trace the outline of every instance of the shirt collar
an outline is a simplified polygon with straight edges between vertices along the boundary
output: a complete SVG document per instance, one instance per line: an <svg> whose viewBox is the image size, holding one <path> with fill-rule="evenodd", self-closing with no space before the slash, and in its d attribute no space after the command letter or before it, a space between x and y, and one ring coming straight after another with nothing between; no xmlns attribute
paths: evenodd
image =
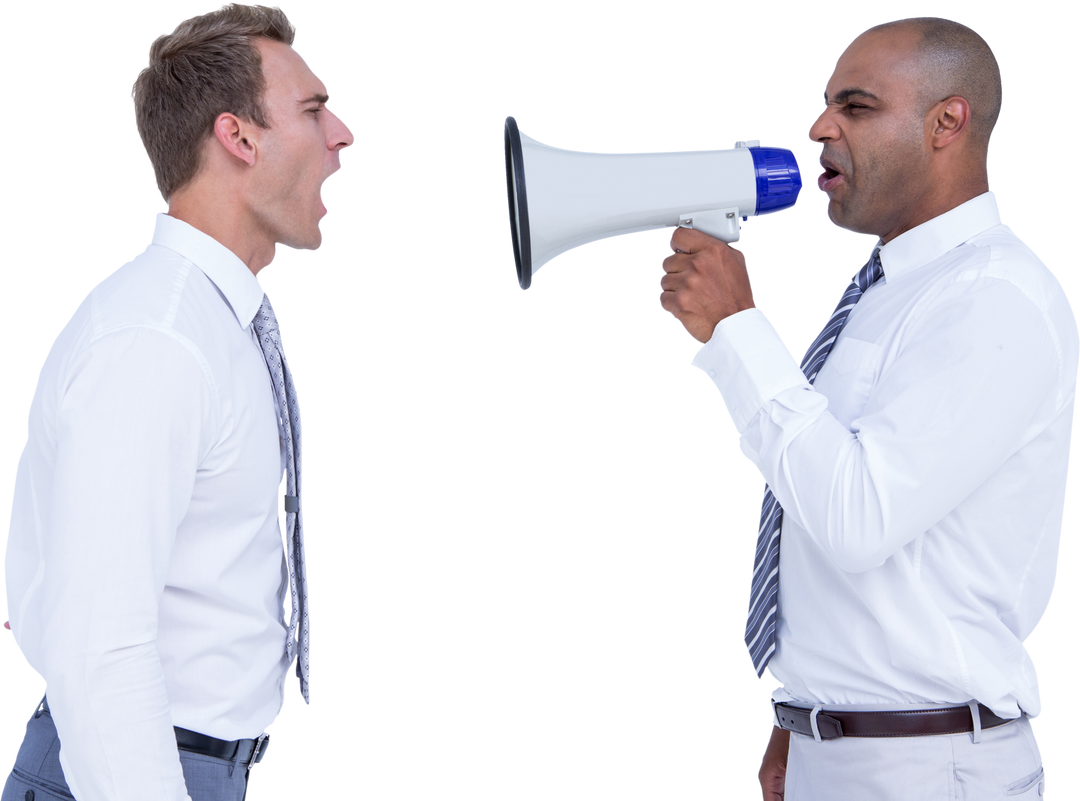
<svg viewBox="0 0 1080 801"><path fill-rule="evenodd" d="M902 234L887 244L881 246L880 256L886 280L890 277L896 278L932 261L984 231L1000 223L1000 217L993 193L986 192Z"/></svg>
<svg viewBox="0 0 1080 801"><path fill-rule="evenodd" d="M185 222L165 214L157 214L153 244L170 249L197 266L215 285L230 305L242 328L246 330L262 304L264 293L255 276L235 254L216 240Z"/></svg>

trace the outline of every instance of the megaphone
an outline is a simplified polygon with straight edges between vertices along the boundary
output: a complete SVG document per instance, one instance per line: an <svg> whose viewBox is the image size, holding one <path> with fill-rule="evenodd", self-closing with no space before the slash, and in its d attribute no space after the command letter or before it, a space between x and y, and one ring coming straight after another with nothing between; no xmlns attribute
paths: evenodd
<svg viewBox="0 0 1080 801"><path fill-rule="evenodd" d="M670 226L691 227L729 243L739 240L739 219L776 211L793 206L801 188L801 177L793 153L785 149L760 147L758 142L738 142L733 150L640 154L597 154L564 150L544 145L520 133L513 117L506 118L504 135L509 209L518 281L523 290L529 288L533 274L544 264L561 253L585 243L612 236Z"/></svg>

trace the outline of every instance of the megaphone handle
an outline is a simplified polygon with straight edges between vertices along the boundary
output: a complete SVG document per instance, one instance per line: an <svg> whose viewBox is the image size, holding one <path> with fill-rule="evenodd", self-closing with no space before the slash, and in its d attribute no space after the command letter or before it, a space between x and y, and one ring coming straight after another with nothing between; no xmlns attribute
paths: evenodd
<svg viewBox="0 0 1080 801"><path fill-rule="evenodd" d="M694 212L679 215L679 227L692 228L727 243L737 242L740 237L739 210L736 206L732 208Z"/></svg>

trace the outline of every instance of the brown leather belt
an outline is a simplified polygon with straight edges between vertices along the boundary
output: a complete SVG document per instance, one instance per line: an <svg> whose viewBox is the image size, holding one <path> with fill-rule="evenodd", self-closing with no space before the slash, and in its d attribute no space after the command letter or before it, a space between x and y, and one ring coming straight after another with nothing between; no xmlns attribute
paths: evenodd
<svg viewBox="0 0 1080 801"><path fill-rule="evenodd" d="M900 737L968 733L975 731L971 707L965 706L915 710L857 711L821 710L816 716L817 731L822 741L845 737ZM784 703L774 703L776 723L783 729L814 737L813 710ZM980 729L989 729L1009 723L1014 719L1001 719L985 706L979 703Z"/></svg>

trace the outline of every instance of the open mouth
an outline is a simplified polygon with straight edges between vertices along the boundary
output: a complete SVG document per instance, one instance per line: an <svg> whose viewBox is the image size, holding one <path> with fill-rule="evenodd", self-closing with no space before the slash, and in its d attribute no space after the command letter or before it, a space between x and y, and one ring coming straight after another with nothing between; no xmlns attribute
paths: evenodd
<svg viewBox="0 0 1080 801"><path fill-rule="evenodd" d="M825 170L819 177L818 181L819 187L822 191L829 192L837 186L843 181L843 174L836 170L826 163L822 163Z"/></svg>

